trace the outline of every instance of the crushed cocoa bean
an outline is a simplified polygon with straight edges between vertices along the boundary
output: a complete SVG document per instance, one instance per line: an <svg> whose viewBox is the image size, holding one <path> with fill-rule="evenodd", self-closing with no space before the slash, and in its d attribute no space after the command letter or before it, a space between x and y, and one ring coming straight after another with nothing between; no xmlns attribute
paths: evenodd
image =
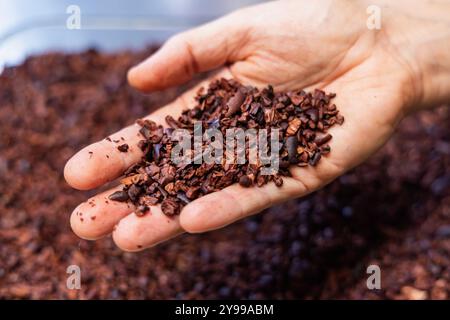
<svg viewBox="0 0 450 320"><path fill-rule="evenodd" d="M121 152L128 152L129 148L128 144L121 144L123 145L120 145L116 148Z"/></svg>
<svg viewBox="0 0 450 320"><path fill-rule="evenodd" d="M318 89L308 93L302 90L283 92L275 92L271 86L260 90L254 87L243 85L234 80L220 79L210 83L208 89L201 88L196 97L196 105L190 110L184 111L178 120L168 115L165 120L170 127L165 129L151 120L142 119L136 122L141 126L139 133L145 138L137 144L144 154L139 163L126 170L125 177L122 181L124 194L113 193L112 201L130 201L138 208L150 206L160 202L163 213L169 216L177 215L184 205L199 197L237 183L244 187L255 185L260 187L272 181L280 188L283 184L282 176L290 176L289 165L308 166L316 166L323 155L329 153L330 149L328 143L332 137L327 131L335 124L343 124L343 118L334 105L329 103L335 95L326 93ZM260 161L251 164L249 160L250 147L237 149L237 154L245 157L245 164L235 160L230 163L212 163L197 161L203 159L205 150L211 147L222 148L220 141L202 141L201 151L192 157L195 151L190 153L188 161L177 163L171 158L171 152L179 143L175 129L184 129L193 135L196 123L202 123L202 134L205 135L207 129L219 129L222 136L226 136L226 129L266 129L269 135L275 129L279 129L278 140L281 146L276 154L279 161L283 164L279 170L270 174L264 174L263 169L268 165ZM128 151L128 145L119 146L120 151ZM140 210L140 214L146 211Z"/></svg>

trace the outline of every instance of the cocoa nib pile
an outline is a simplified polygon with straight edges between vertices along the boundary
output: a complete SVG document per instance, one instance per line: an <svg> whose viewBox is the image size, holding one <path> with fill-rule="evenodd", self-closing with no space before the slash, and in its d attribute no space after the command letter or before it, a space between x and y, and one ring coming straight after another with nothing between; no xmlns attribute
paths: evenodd
<svg viewBox="0 0 450 320"><path fill-rule="evenodd" d="M239 183L242 187L261 186L272 181L279 187L283 184L282 176L290 176L289 165L315 166L323 155L330 152L329 140L332 136L326 131L333 125L343 123L344 119L331 101L335 94L329 94L317 89L311 94L302 90L285 92L275 92L271 86L262 90L249 86L244 86L236 81L223 79L211 82L206 92L201 87L196 97L196 105L191 109L185 110L177 120L170 116L166 116L167 129L149 120L139 120L140 132L145 139L139 142L139 146L144 153L142 161L128 169L122 182L125 188L110 195L110 200L123 201L130 201L137 206L136 214L142 215L149 211L150 206L160 203L163 213L169 216L178 214L184 205L197 198L212 192L220 190L234 183ZM209 128L219 129L225 138L227 129L233 128L248 129L267 129L268 136L274 128L279 129L278 139L280 143L279 154L279 167L273 174L263 174L261 169L270 165L258 161L254 164L248 160L249 149L237 151L246 153L245 164L237 164L236 160L230 163L224 161L218 162L190 161L198 157L189 153L189 161L174 162L171 158L171 151L178 142L173 136L174 129L186 129L193 141L194 125L201 121L203 134ZM204 150L212 143L203 141L202 150L199 154L201 159ZM127 144L118 147L119 151L125 152L129 149Z"/></svg>

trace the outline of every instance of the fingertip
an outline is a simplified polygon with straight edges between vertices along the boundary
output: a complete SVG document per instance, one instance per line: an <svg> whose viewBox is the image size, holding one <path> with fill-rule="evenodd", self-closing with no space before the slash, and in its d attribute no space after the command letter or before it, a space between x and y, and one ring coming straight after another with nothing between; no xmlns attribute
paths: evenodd
<svg viewBox="0 0 450 320"><path fill-rule="evenodd" d="M162 242L170 239L182 233L182 229L180 227L178 217L168 217L162 213L159 207L151 207L151 211L139 218L136 214L132 213L123 218L115 227L112 234L113 239L117 246L121 249L128 252L134 252L153 247Z"/></svg>
<svg viewBox="0 0 450 320"><path fill-rule="evenodd" d="M74 209L71 215L70 220L70 225L73 232L79 237L86 240L96 240L104 236L100 229L96 228L92 223L92 215L88 212L84 210L85 203L82 203Z"/></svg>
<svg viewBox="0 0 450 320"><path fill-rule="evenodd" d="M136 224L124 223L120 221L114 228L112 235L112 238L117 247L126 252L137 252L145 249L144 246L136 241L138 238L136 234L137 230L136 229Z"/></svg>
<svg viewBox="0 0 450 320"><path fill-rule="evenodd" d="M146 92L161 90L174 85L182 84L191 79L194 73L196 73L196 69L191 56L188 51L182 34L179 34L169 39L159 50L143 61L129 70L127 74L127 78L130 85L141 91Z"/></svg>
<svg viewBox="0 0 450 320"><path fill-rule="evenodd" d="M149 90L149 88L148 79L150 75L147 74L147 77L143 78L142 75L141 69L143 68L142 63L140 64L135 66L129 69L127 73L127 79L129 84L136 89L144 92Z"/></svg>
<svg viewBox="0 0 450 320"><path fill-rule="evenodd" d="M136 78L136 70L137 66L134 66L130 68L127 73L127 80L128 82L131 86L136 87L135 76Z"/></svg>
<svg viewBox="0 0 450 320"><path fill-rule="evenodd" d="M121 190L121 186L105 191L90 198L76 207L73 211L70 218L70 225L75 234L81 238L89 240L95 240L112 233L115 225L122 219L128 215L134 210L134 206L126 202L113 201L109 199L109 196L116 191Z"/></svg>
<svg viewBox="0 0 450 320"><path fill-rule="evenodd" d="M167 62L160 59L161 55L159 52L157 52L145 60L129 69L127 73L127 79L129 84L133 87L140 91L144 92L148 92L155 91L163 89L172 83L167 83L167 77L170 71L167 67Z"/></svg>
<svg viewBox="0 0 450 320"><path fill-rule="evenodd" d="M112 235L113 240L116 245L120 250L128 252L137 252L145 249L141 244L137 244L134 239L133 234L129 232L125 232L121 226L120 221L115 227L113 232Z"/></svg>
<svg viewBox="0 0 450 320"><path fill-rule="evenodd" d="M189 233L199 233L204 232L204 219L202 219L203 215L203 209L201 205L189 205L182 209L180 216L180 224L183 230Z"/></svg>
<svg viewBox="0 0 450 320"><path fill-rule="evenodd" d="M119 142L122 140L112 141L103 140L90 145L81 150L72 157L66 164L64 171L64 176L68 184L77 189L82 190L89 190L95 188L113 180L121 175L125 170L139 159L141 152L139 148L133 148L134 141L138 138L132 133L136 132L128 127L118 133L124 141L128 141L129 149L126 153L120 152L117 147Z"/></svg>
<svg viewBox="0 0 450 320"><path fill-rule="evenodd" d="M86 161L84 154L84 150L82 150L69 159L64 167L64 178L69 185L74 188L80 190L89 190L96 187L92 180L92 174L88 166L85 165Z"/></svg>
<svg viewBox="0 0 450 320"><path fill-rule="evenodd" d="M229 194L224 192L218 191L198 199L184 207L180 215L180 225L186 232L193 233L203 233L221 228L235 221L234 215L241 210L235 200L231 198Z"/></svg>

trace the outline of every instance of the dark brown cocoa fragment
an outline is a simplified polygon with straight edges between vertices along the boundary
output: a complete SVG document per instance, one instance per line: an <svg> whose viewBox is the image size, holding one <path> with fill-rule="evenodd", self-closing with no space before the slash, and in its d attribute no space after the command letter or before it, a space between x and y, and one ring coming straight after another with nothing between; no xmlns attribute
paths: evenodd
<svg viewBox="0 0 450 320"><path fill-rule="evenodd" d="M162 185L157 185L157 188L158 190L165 199L168 195L167 191L162 187L160 186Z"/></svg>
<svg viewBox="0 0 450 320"><path fill-rule="evenodd" d="M344 121L344 117L341 115L336 115L336 123L340 125L342 125Z"/></svg>
<svg viewBox="0 0 450 320"><path fill-rule="evenodd" d="M160 167L155 164L150 164L150 165L145 167L145 170L148 175L152 177L156 174L157 174L161 171Z"/></svg>
<svg viewBox="0 0 450 320"><path fill-rule="evenodd" d="M141 205L137 207L135 211L135 215L139 217L141 217L147 214L150 210L151 209L147 206L145 205Z"/></svg>
<svg viewBox="0 0 450 320"><path fill-rule="evenodd" d="M174 181L176 173L176 168L172 166L168 165L164 165L161 169L160 175L160 179L157 181L161 184L160 185L164 186L169 183Z"/></svg>
<svg viewBox="0 0 450 320"><path fill-rule="evenodd" d="M243 175L239 180L239 184L243 187L247 188L251 186L252 185L252 181L247 175Z"/></svg>
<svg viewBox="0 0 450 320"><path fill-rule="evenodd" d="M281 187L283 184L283 178L279 175L275 175L274 177L274 181L277 187Z"/></svg>
<svg viewBox="0 0 450 320"><path fill-rule="evenodd" d="M321 158L321 154L320 152L316 152L316 154L315 152L309 161L309 164L312 166L316 166L319 161Z"/></svg>
<svg viewBox="0 0 450 320"><path fill-rule="evenodd" d="M227 104L227 108L226 116L228 117L236 113L240 108L245 99L245 96L243 92L240 91L242 90L237 90L237 91L229 100Z"/></svg>
<svg viewBox="0 0 450 320"><path fill-rule="evenodd" d="M180 211L180 205L176 200L172 199L166 199L162 201L161 205L161 209L164 214L168 216L171 216L178 215Z"/></svg>
<svg viewBox="0 0 450 320"><path fill-rule="evenodd" d="M139 131L140 133L148 142L149 143L153 144L158 143L161 141L164 131L163 127L150 120L147 119L143 120L141 119L137 121L137 124L141 126L140 130Z"/></svg>
<svg viewBox="0 0 450 320"><path fill-rule="evenodd" d="M322 155L326 155L327 154L331 151L331 147L330 146L326 144L327 145L322 145L320 148L320 152Z"/></svg>
<svg viewBox="0 0 450 320"><path fill-rule="evenodd" d="M180 123L179 121L175 120L172 116L168 115L167 115L165 119L166 123L168 124L170 128L174 129L178 129L183 127Z"/></svg>
<svg viewBox="0 0 450 320"><path fill-rule="evenodd" d="M328 134L324 134L318 133L320 134L316 134L314 141L318 147L328 142L332 137L331 135L327 133Z"/></svg>
<svg viewBox="0 0 450 320"><path fill-rule="evenodd" d="M298 141L296 136L288 136L286 140L286 147L288 152L288 156L289 162L292 164L296 164L298 161L297 156L298 152L297 154Z"/></svg>
<svg viewBox="0 0 450 320"><path fill-rule="evenodd" d="M210 171L214 166L214 162L213 164L203 163L194 171L193 169L193 174L194 172L196 176L203 176Z"/></svg>
<svg viewBox="0 0 450 320"><path fill-rule="evenodd" d="M141 199L142 203L143 203L148 206L153 206L159 203L159 199L155 197L146 195L144 197L143 195Z"/></svg>
<svg viewBox="0 0 450 320"><path fill-rule="evenodd" d="M259 175L257 178L256 183L258 187L262 187L263 185L267 183L267 176L263 175Z"/></svg>
<svg viewBox="0 0 450 320"><path fill-rule="evenodd" d="M130 200L134 202L138 200L138 198L142 191L142 189L138 186L134 184L132 184L129 188L127 192L130 199ZM110 199L113 200L115 199Z"/></svg>
<svg viewBox="0 0 450 320"><path fill-rule="evenodd" d="M115 201L124 202L128 200L129 198L127 192L123 191L119 190L121 191L117 191L112 194L108 196L109 199Z"/></svg>
<svg viewBox="0 0 450 320"><path fill-rule="evenodd" d="M201 188L197 186L198 187L189 187L186 192L186 194L187 198L192 199L196 199L198 197Z"/></svg>
<svg viewBox="0 0 450 320"><path fill-rule="evenodd" d="M319 119L319 113L318 109L313 107L314 108L307 109L305 113L307 114L314 123L317 123Z"/></svg>
<svg viewBox="0 0 450 320"><path fill-rule="evenodd" d="M153 144L156 144L160 142L163 136L163 130L162 126L159 126L159 127L152 131L150 135L149 142Z"/></svg>
<svg viewBox="0 0 450 320"><path fill-rule="evenodd" d="M191 202L190 200L183 191L179 191L177 194L177 198L186 205L190 203Z"/></svg>
<svg viewBox="0 0 450 320"><path fill-rule="evenodd" d="M123 145L120 145L116 148L121 152L128 152L129 148L128 144L121 144Z"/></svg>
<svg viewBox="0 0 450 320"><path fill-rule="evenodd" d="M148 151L149 144L148 143L146 140L140 140L138 143L138 148L146 154Z"/></svg>
<svg viewBox="0 0 450 320"><path fill-rule="evenodd" d="M298 106L299 105L303 102L304 98L304 96L300 95L294 94L290 96L290 99L294 105Z"/></svg>
<svg viewBox="0 0 450 320"><path fill-rule="evenodd" d="M142 126L139 131L142 136L147 140L149 140L151 136L151 132L150 128L149 128L146 126Z"/></svg>

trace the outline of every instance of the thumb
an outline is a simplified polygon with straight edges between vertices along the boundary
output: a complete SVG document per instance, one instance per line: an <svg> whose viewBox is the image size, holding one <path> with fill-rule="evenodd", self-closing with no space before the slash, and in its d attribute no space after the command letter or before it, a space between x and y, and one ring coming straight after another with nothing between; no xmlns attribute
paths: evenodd
<svg viewBox="0 0 450 320"><path fill-rule="evenodd" d="M131 85L142 91L153 91L163 89L167 87L180 84L185 82L192 78L196 73L210 70L239 59L239 52L248 37L248 25L243 18L242 11L238 11L196 28L176 35L171 38L154 54L138 65L130 69L128 73L128 80Z"/></svg>

